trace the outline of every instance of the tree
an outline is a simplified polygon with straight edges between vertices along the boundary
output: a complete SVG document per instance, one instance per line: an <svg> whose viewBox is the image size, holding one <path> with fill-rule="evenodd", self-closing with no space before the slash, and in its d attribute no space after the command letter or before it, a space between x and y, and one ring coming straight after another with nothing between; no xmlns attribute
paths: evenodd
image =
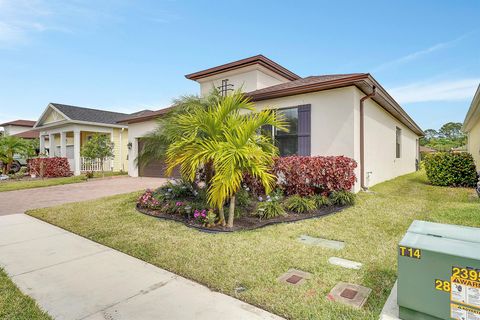
<svg viewBox="0 0 480 320"><path fill-rule="evenodd" d="M6 174L9 172L12 165L14 161L14 156L21 156L28 157L32 152L31 144L26 140L18 137L8 135L0 137L0 160L3 165L3 173Z"/></svg>
<svg viewBox="0 0 480 320"><path fill-rule="evenodd" d="M460 140L465 136L463 132L461 131L462 125L462 123L459 123L449 122L445 124L440 128L438 133L443 137L450 140Z"/></svg>
<svg viewBox="0 0 480 320"><path fill-rule="evenodd" d="M183 177L193 182L199 169L206 164L212 164L214 174L208 185L208 200L211 205L219 209L220 219L224 221L223 208L228 199L230 202L229 213L227 227L233 227L235 204L235 196L240 187L244 174L248 173L260 181L268 194L275 178L269 171L274 157L278 155L278 149L272 144L271 139L260 134L261 128L268 125L281 130L286 130L286 122L273 111L268 109L255 113L254 105L242 93L238 91L221 99L206 108L196 108L190 112L177 115L175 122L182 137L167 146L166 153L167 173L171 173L174 168L179 166Z"/></svg>
<svg viewBox="0 0 480 320"><path fill-rule="evenodd" d="M113 151L113 145L110 140L109 136L102 134L94 134L91 139L86 142L83 146L81 152L82 157L84 157L89 160L92 161L98 160L100 163L103 178L104 176L104 159L110 158L114 156Z"/></svg>
<svg viewBox="0 0 480 320"><path fill-rule="evenodd" d="M211 93L204 97L199 97L194 95L184 96L174 101L172 109L164 115L157 119L157 126L155 130L142 138L144 142L142 150L139 150L138 157L135 159L139 167L143 167L153 160L157 160L164 161L166 157L166 151L168 146L182 140L185 134L184 129L184 125L178 120L184 115L194 113L198 110L205 110L221 101L223 97L217 89L213 89ZM205 163L206 182L209 182L213 174L212 163Z"/></svg>

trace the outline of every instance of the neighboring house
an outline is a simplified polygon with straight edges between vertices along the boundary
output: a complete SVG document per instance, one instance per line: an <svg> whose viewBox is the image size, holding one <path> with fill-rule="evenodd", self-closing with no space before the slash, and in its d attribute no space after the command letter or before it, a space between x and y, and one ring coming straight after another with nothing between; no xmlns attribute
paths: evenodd
<svg viewBox="0 0 480 320"><path fill-rule="evenodd" d="M128 130L126 125L116 123L123 118L130 115L122 113L80 107L54 103L50 103L46 108L34 126L35 130L39 131L40 139L40 153L48 153L49 157L59 156L68 158L72 172L77 175L84 171L97 171L101 170L99 161L88 161L81 157L81 149L84 143L90 139L92 135L96 133L109 135L114 147L114 157L104 163L104 170L118 171L122 170L126 171L128 166L127 153ZM49 141L46 144L47 136Z"/></svg>
<svg viewBox="0 0 480 320"><path fill-rule="evenodd" d="M419 139L424 133L402 108L370 74L362 73L313 76L302 78L262 55L259 55L186 75L187 79L195 81L200 84L200 94L205 95L215 87L225 94L233 90L240 89L247 93L255 103L258 109L275 108L286 116L290 123L290 132L271 132L282 156L295 155L317 156L342 155L355 159L359 164L357 171L358 182L354 190L365 188L394 177L415 171L419 155ZM156 127L155 119L165 113L165 109L144 114L138 117L126 117L122 123L129 125L129 174L133 176L144 175L164 175L158 168L163 167L162 163L156 162L139 172L135 160L142 145L142 136Z"/></svg>
<svg viewBox="0 0 480 320"><path fill-rule="evenodd" d="M480 170L480 85L479 85L471 103L470 107L465 118L462 129L467 135L467 151L471 153L475 161L478 170Z"/></svg>
<svg viewBox="0 0 480 320"><path fill-rule="evenodd" d="M4 127L4 135L11 135L19 137L26 139L35 139L39 137L38 131L32 130L35 124L35 121L27 120L17 120L8 122L0 124L0 127Z"/></svg>

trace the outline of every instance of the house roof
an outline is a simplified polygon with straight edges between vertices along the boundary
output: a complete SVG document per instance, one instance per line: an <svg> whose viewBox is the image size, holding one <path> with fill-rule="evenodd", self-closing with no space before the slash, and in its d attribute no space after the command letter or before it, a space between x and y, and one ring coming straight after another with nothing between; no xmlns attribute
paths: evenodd
<svg viewBox="0 0 480 320"><path fill-rule="evenodd" d="M275 62L269 59L262 55L257 55L251 57L239 60L218 66L203 70L193 73L185 75L186 78L192 80L196 80L214 75L228 71L237 69L248 66L257 64L262 66L276 73L289 80L296 80L302 78Z"/></svg>
<svg viewBox="0 0 480 320"><path fill-rule="evenodd" d="M26 139L34 139L39 138L39 132L35 130L30 130L26 131L12 135L14 136Z"/></svg>
<svg viewBox="0 0 480 320"><path fill-rule="evenodd" d="M480 83L476 91L472 100L471 104L464 121L463 124L462 130L465 132L470 132L470 131L473 127L477 121L480 121Z"/></svg>
<svg viewBox="0 0 480 320"><path fill-rule="evenodd" d="M437 152L437 150L433 148L425 146L420 146L419 149L420 152L428 153L432 153Z"/></svg>
<svg viewBox="0 0 480 320"><path fill-rule="evenodd" d="M24 120L18 119L20 120L16 120L0 124L1 127L8 126L8 125L12 125L26 127L32 127L35 125L35 121L29 120Z"/></svg>
<svg viewBox="0 0 480 320"><path fill-rule="evenodd" d="M383 87L368 73L353 73L351 74L345 74L318 76L312 76L281 84L253 91L246 94L254 101L258 101L308 93L337 88L351 86L355 86L365 94L371 93L374 87L377 89L376 94L371 98L392 115L418 135L423 136L424 132Z"/></svg>
<svg viewBox="0 0 480 320"><path fill-rule="evenodd" d="M150 110L145 110L129 115L118 121L118 123L125 123L129 124L132 123L136 123L146 121L153 119L155 119L167 113L171 110L172 110L173 106L154 111Z"/></svg>
<svg viewBox="0 0 480 320"><path fill-rule="evenodd" d="M122 118L128 116L128 114L103 110L88 108L69 105L54 103L49 103L54 107L63 114L71 120L76 121L80 121L100 123L109 124L115 124Z"/></svg>

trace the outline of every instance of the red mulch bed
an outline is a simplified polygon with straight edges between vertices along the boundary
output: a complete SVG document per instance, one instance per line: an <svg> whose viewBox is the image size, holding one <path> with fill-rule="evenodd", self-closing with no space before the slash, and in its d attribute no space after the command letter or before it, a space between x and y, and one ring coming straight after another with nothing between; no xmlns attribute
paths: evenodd
<svg viewBox="0 0 480 320"><path fill-rule="evenodd" d="M303 220L322 217L339 212L348 207L349 206L331 206L327 207L307 213L301 214L290 212L285 216L280 216L275 218L263 220L258 218L258 217L246 215L235 219L233 228L227 228L219 225L211 228L208 228L192 220L189 220L178 214L168 214L162 213L156 210L152 210L136 206L137 211L147 215L161 219L177 221L182 223L189 227L197 229L201 231L213 233L224 232L230 232L246 230L252 230L280 223L288 223Z"/></svg>

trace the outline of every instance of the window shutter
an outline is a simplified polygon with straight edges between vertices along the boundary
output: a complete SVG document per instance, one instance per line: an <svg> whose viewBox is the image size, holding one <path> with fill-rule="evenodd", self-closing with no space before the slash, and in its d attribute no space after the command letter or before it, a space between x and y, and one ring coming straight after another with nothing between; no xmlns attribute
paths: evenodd
<svg viewBox="0 0 480 320"><path fill-rule="evenodd" d="M298 155L303 156L311 156L311 104L303 105L298 106Z"/></svg>

